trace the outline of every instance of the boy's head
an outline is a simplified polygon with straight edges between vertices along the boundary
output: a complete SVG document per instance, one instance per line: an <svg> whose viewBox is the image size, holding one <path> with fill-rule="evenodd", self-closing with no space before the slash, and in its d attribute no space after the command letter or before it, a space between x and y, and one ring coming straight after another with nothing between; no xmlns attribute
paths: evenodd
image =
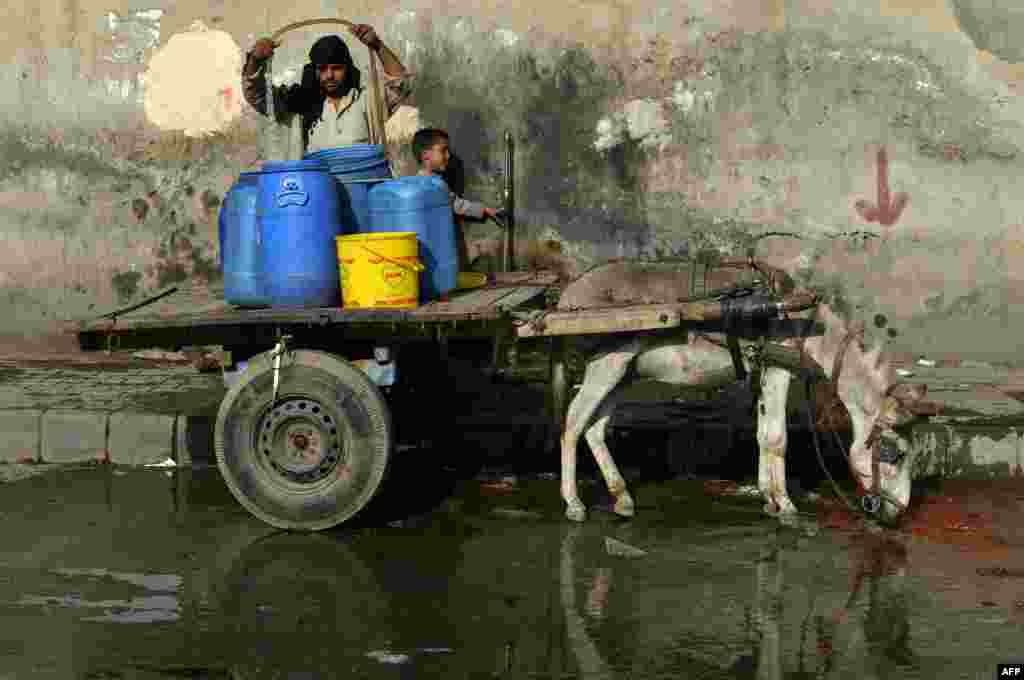
<svg viewBox="0 0 1024 680"><path fill-rule="evenodd" d="M432 172L443 173L447 168L450 159L449 136L444 130L433 128L428 128L417 131L412 140L412 151L422 169Z"/></svg>

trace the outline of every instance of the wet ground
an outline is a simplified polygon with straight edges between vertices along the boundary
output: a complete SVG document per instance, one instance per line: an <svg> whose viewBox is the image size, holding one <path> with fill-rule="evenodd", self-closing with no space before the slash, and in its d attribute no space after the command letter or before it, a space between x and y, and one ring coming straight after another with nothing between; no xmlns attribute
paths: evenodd
<svg viewBox="0 0 1024 680"><path fill-rule="evenodd" d="M213 467L168 470L122 470L106 466L54 469L0 486L0 678L639 678L992 678L996 663L1024 655L1024 489L1019 482L996 490L931 489L904 532L871 533L830 505L802 505L817 518L818 531L784 530L761 514L758 501L729 492L734 486L687 480L631 482L639 507L634 521L620 521L607 512L608 496L594 482L581 487L593 514L586 525L566 524L554 476L456 480L426 457L405 459L381 503L355 528L312 535L279 533L250 517L231 497ZM960 506L974 527L1003 528L982 533L930 521L931 507L954 507L956 493L970 493L977 507Z"/></svg>

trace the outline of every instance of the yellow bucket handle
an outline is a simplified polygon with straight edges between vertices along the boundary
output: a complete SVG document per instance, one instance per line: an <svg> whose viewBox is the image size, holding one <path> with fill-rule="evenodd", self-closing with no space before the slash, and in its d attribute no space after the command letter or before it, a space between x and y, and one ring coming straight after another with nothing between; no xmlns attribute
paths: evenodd
<svg viewBox="0 0 1024 680"><path fill-rule="evenodd" d="M384 255L375 251L361 242L359 245L364 249L374 255L382 259L407 269L410 269L416 272L421 272L425 270L424 266L418 262L411 264L399 261Z"/></svg>

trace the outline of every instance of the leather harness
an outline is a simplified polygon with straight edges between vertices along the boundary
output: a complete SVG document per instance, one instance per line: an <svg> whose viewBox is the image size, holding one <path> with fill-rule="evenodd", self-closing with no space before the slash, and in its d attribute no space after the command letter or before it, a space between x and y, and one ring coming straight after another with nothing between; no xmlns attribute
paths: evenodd
<svg viewBox="0 0 1024 680"><path fill-rule="evenodd" d="M882 495L879 472L881 436L885 428L876 420L865 441L865 447L871 451L872 461L872 485L870 490L864 486L861 473L855 469L848 457L848 463L857 485L857 491L863 510L873 514L879 509ZM849 328L842 339L833 360L832 371L825 388L833 404L825 412L832 413L845 408L839 397L838 386L847 350L854 339L862 338L865 329L863 321L858 321ZM750 386L758 397L761 363L755 351L753 365L756 376L749 376L745 366L738 338L731 327L735 321L727 318L724 329L725 339L724 345L729 351L737 378L742 382L752 377ZM761 267L752 255L747 257L745 262L733 262L732 266L748 266L762 276L768 290L774 292L778 291L779 280L771 268ZM703 265L703 277L698 278L697 269L699 265L695 265L690 272L690 293L697 296L699 282L704 293L707 289L708 265ZM805 350L805 338L802 334L797 340L800 368L804 369L811 360ZM884 397L890 398L899 383L894 383L887 388ZM905 509L905 505L889 497L890 502ZM704 338L716 344L722 345L702 333ZM812 427L818 429L818 424L812 422Z"/></svg>
<svg viewBox="0 0 1024 680"><path fill-rule="evenodd" d="M872 488L867 490L862 481L863 475L855 468L848 458L848 463L857 485L857 495L861 498L862 508L869 513L877 512L883 492L880 487L880 469L881 455L880 448L882 432L886 429L876 419L865 441L865 447L871 452L872 462ZM833 361L833 368L828 384L832 399L839 401L838 386L846 352L853 339L863 337L864 324L861 320L850 327L842 339ZM804 366L805 357L809 360L804 348L805 336L799 336L797 343L801 365ZM883 398L890 398L899 383L894 383L887 388ZM904 510L906 506L892 498L886 499Z"/></svg>
<svg viewBox="0 0 1024 680"><path fill-rule="evenodd" d="M865 441L865 446L872 454L872 482L870 490L862 482L863 475L855 469L851 460L847 461L857 485L857 494L861 501L861 508L871 514L877 512L883 494L879 474L881 435L886 428L876 420ZM833 361L832 371L826 385L827 399L832 402L825 410L826 414L846 409L839 397L838 387L847 351L852 341L863 337L865 328L863 321L858 321L849 328L841 340ZM727 322L725 329L725 346L730 353L737 379L744 382L749 376L743 361L739 340ZM805 338L802 334L796 341L801 369L807 368L811 360L805 349ZM751 259L749 265L768 278L770 290L775 290L776 281ZM894 383L887 388L883 398L890 398L899 383ZM905 505L892 498L886 498L890 502L905 510ZM755 402L759 386L752 380L750 386L755 392ZM755 373L760 373L760 361L753 362ZM819 416L818 423L812 423L812 427L818 428L822 420ZM723 345L702 334L706 339L716 344Z"/></svg>

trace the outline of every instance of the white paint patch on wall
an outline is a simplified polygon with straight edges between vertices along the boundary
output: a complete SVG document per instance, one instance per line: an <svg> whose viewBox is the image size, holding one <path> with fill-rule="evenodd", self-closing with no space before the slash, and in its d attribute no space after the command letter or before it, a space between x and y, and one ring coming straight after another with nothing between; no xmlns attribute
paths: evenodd
<svg viewBox="0 0 1024 680"><path fill-rule="evenodd" d="M498 29L493 32L500 43L507 47L513 47L519 43L521 39L519 35L512 31L504 29Z"/></svg>
<svg viewBox="0 0 1024 680"><path fill-rule="evenodd" d="M189 136L202 136L221 131L241 115L242 105L241 80L242 52L229 33L217 30L211 30L197 20L187 31L172 36L163 49L153 56L145 76L145 92L144 105L147 118L158 127L165 130L180 130Z"/></svg>
<svg viewBox="0 0 1024 680"><path fill-rule="evenodd" d="M130 12L123 16L111 11L106 14L107 30L112 33L113 43L110 54L104 56L105 61L120 64L144 64L149 51L159 47L161 31L161 21L165 12L161 9L150 9Z"/></svg>
<svg viewBox="0 0 1024 680"><path fill-rule="evenodd" d="M685 113L690 112L693 108L696 98L693 92L687 88L685 82L678 81L674 84L673 93L670 98L673 104Z"/></svg>
<svg viewBox="0 0 1024 680"><path fill-rule="evenodd" d="M135 79L116 79L107 77L102 80L102 89L105 94L112 97L117 97L126 100L133 100L137 103L142 104L144 103L145 74L141 74Z"/></svg>
<svg viewBox="0 0 1024 680"><path fill-rule="evenodd" d="M641 99L628 102L624 108L628 132L633 139L640 140L641 146L663 148L670 140L668 133L668 122L664 115L661 103L650 99Z"/></svg>
<svg viewBox="0 0 1024 680"><path fill-rule="evenodd" d="M617 146L623 142L625 138L625 125L620 116L604 117L599 121L596 128L597 139L594 143L594 148L599 151L606 151Z"/></svg>
<svg viewBox="0 0 1024 680"><path fill-rule="evenodd" d="M671 140L668 130L668 122L664 115L661 102L650 99L639 99L628 102L622 111L602 119L597 123L594 148L600 151L606 151L624 142L627 137L640 143L641 147L663 149Z"/></svg>

